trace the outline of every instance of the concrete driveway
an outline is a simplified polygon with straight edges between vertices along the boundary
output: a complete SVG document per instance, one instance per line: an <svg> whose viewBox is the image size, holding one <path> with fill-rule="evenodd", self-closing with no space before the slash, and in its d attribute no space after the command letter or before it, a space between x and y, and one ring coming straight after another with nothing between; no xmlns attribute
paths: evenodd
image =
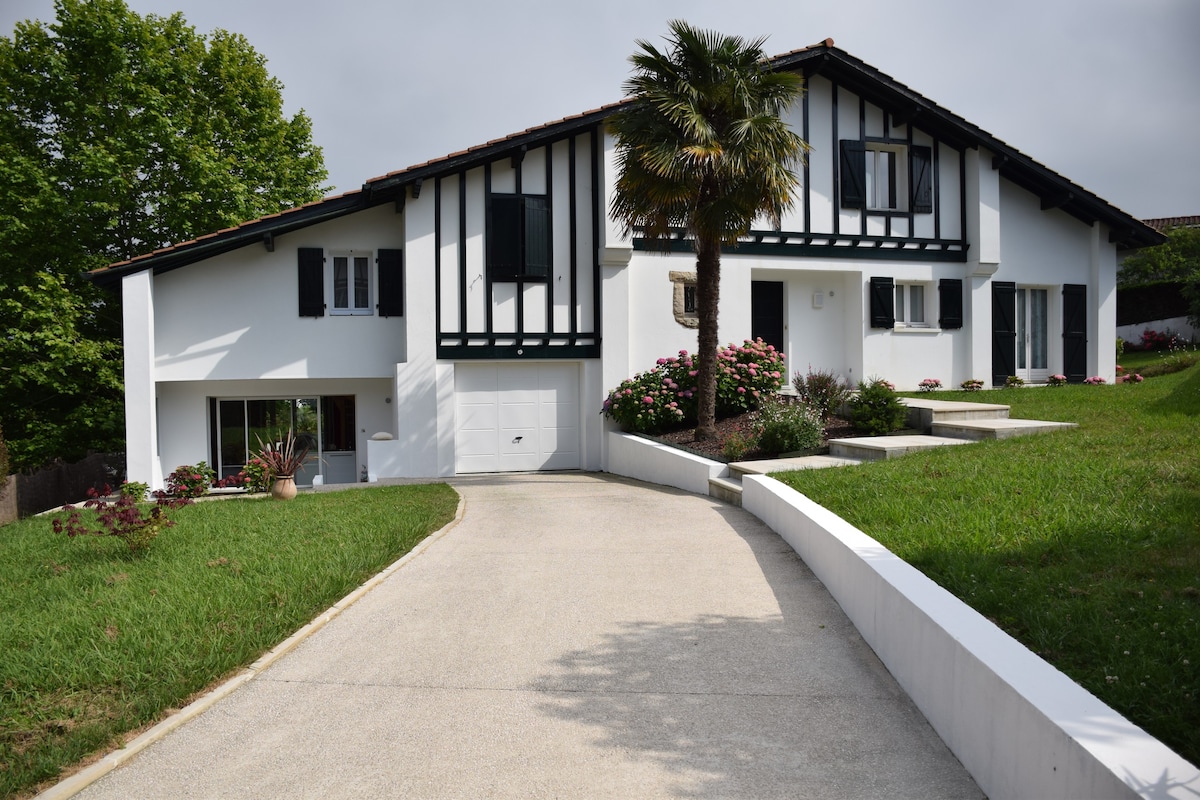
<svg viewBox="0 0 1200 800"><path fill-rule="evenodd" d="M981 792L790 547L750 514L712 499L598 474L561 473L454 479L467 504L460 523L274 665L82 792L81 798L697 798L981 798Z"/></svg>

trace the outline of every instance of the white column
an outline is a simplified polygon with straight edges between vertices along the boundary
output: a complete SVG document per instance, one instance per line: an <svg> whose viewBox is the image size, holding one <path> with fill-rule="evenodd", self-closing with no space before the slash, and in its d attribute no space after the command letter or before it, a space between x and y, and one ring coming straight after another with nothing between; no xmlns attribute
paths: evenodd
<svg viewBox="0 0 1200 800"><path fill-rule="evenodd" d="M1089 375L1101 375L1111 384L1116 379L1116 283L1117 263L1115 246L1107 242L1106 228L1098 223L1092 225L1090 240L1090 270L1087 295L1088 309L1087 329L1088 341L1087 354Z"/></svg>
<svg viewBox="0 0 1200 800"><path fill-rule="evenodd" d="M964 325L969 331L968 377L980 379L990 384L992 361L992 330L991 279L1001 266L1000 191L1000 172L991 167L991 153L977 149L970 149L964 154L966 179L964 189L966 213L966 240L969 244L966 287L968 292L964 312Z"/></svg>
<svg viewBox="0 0 1200 800"><path fill-rule="evenodd" d="M127 476L130 481L146 482L151 490L164 489L164 479L158 454L157 403L154 360L155 340L153 274L150 269L123 277L122 287Z"/></svg>

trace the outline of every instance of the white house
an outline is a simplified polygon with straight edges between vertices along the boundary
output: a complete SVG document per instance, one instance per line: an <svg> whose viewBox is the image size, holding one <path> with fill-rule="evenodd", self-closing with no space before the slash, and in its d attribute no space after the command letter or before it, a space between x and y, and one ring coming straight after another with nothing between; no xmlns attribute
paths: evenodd
<svg viewBox="0 0 1200 800"><path fill-rule="evenodd" d="M605 124L617 103L367 181L360 190L251 222L94 272L93 279L123 293L129 477L158 487L176 465L206 460L225 475L237 472L261 436L292 425L318 445L302 485L318 475L327 483L355 481L364 476L444 476L475 472L605 468L602 399L619 381L697 342L691 309L694 257L683 239L672 255L646 251L638 237L627 238L606 212L615 178L614 141ZM1159 243L1160 233L826 41L773 59L775 68L803 73L808 92L789 112L789 122L812 147L795 210L776 227L757 229L722 257L721 341L760 336L784 350L793 370L828 369L853 380L876 375L909 389L928 376L953 386L970 377L999 382L1014 374L1035 382L1059 371L1078 381L1093 373L1114 380L1116 251Z"/></svg>

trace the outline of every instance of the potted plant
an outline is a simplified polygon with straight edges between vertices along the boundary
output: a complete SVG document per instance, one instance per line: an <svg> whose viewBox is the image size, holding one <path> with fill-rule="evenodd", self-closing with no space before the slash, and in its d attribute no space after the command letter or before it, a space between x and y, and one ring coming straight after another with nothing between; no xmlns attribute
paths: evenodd
<svg viewBox="0 0 1200 800"><path fill-rule="evenodd" d="M275 499L289 500L294 498L297 493L294 477L296 472L301 469L310 449L306 446L299 444L293 432L289 430L281 440L265 443L257 436L261 448L256 456L265 464L271 485L270 492Z"/></svg>

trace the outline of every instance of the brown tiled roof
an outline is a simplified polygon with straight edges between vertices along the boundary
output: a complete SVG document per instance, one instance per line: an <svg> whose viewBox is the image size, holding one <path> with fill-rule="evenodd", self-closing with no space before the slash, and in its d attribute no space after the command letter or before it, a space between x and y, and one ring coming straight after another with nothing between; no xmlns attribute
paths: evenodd
<svg viewBox="0 0 1200 800"><path fill-rule="evenodd" d="M1200 226L1200 215L1188 216L1146 219L1142 220L1143 223L1161 232L1178 227L1196 227Z"/></svg>

